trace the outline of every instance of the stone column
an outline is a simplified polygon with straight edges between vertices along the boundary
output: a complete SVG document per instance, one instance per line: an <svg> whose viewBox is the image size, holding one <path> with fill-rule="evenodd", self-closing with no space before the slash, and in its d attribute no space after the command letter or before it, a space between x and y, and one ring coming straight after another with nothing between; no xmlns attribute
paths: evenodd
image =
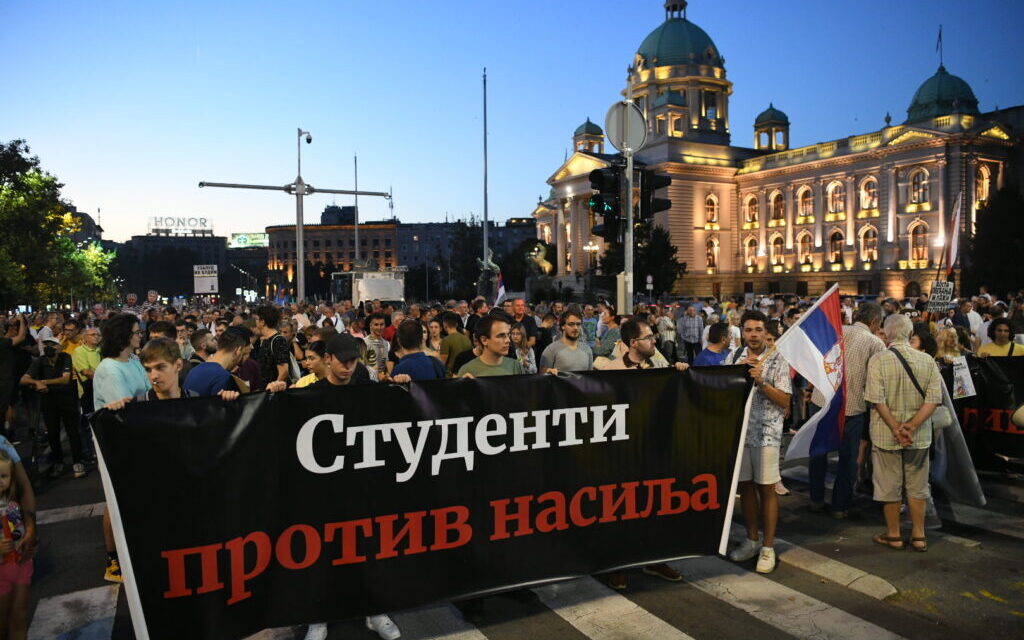
<svg viewBox="0 0 1024 640"><path fill-rule="evenodd" d="M945 245L946 235L945 225L946 213L945 196L947 187L947 160L944 157L937 162L939 174L938 181L939 185L938 198L938 232L933 243L935 247L942 247Z"/></svg>
<svg viewBox="0 0 1024 640"><path fill-rule="evenodd" d="M997 180L996 184L998 189L1000 190L1004 188L1005 184L1006 162L999 162L997 165Z"/></svg>
<svg viewBox="0 0 1024 640"><path fill-rule="evenodd" d="M963 199L963 211L967 214L961 216L967 219L966 230L972 238L975 232L976 218L975 202L977 171L978 165L976 157L970 156L967 162L967 176Z"/></svg>
<svg viewBox="0 0 1024 640"><path fill-rule="evenodd" d="M889 178L887 196L888 201L887 208L887 223L886 240L890 245L896 243L898 234L896 227L896 212L898 205L898 169L888 164L884 169L888 172Z"/></svg>
<svg viewBox="0 0 1024 640"><path fill-rule="evenodd" d="M793 238L794 210L796 206L795 199L795 186L791 184L783 190L783 197L785 198L787 231L786 232L786 246L787 250L793 249Z"/></svg>
<svg viewBox="0 0 1024 640"><path fill-rule="evenodd" d="M564 231L565 208L568 201L567 199L559 202L556 218L555 232L556 250L556 266L555 275L564 275L565 255L566 247Z"/></svg>
<svg viewBox="0 0 1024 640"><path fill-rule="evenodd" d="M825 185L825 180L819 180L816 185L812 184L812 190L815 191L814 196L814 208L815 224L814 228L815 240L815 247L818 248L822 247L823 237L824 211Z"/></svg>
<svg viewBox="0 0 1024 640"><path fill-rule="evenodd" d="M766 242L767 226L770 219L770 215L769 206L767 200L767 189L761 189L757 196L758 200L759 218L759 256L768 255Z"/></svg>
<svg viewBox="0 0 1024 640"><path fill-rule="evenodd" d="M850 175L844 178L846 195L845 209L846 217L846 246L855 246L855 217L854 210L855 180L854 176Z"/></svg>

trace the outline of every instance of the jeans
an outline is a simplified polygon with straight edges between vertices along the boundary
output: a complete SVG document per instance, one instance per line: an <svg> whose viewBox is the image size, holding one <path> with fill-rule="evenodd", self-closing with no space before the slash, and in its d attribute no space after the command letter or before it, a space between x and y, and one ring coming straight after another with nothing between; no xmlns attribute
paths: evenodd
<svg viewBox="0 0 1024 640"><path fill-rule="evenodd" d="M831 511L845 511L849 508L857 475L857 458L864 429L867 425L868 412L846 417L844 431L839 448L839 457L832 495ZM825 479L827 464L827 455L810 456L809 465L809 488L811 503L824 504ZM809 416L817 411L819 407L809 404Z"/></svg>
<svg viewBox="0 0 1024 640"><path fill-rule="evenodd" d="M701 343L697 342L693 343L684 341L685 356L688 363L692 363L695 358L701 351Z"/></svg>

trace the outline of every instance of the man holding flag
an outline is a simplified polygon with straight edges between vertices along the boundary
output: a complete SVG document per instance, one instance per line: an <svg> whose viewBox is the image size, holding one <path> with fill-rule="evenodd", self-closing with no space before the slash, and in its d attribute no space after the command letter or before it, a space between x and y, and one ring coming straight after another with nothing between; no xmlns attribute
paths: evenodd
<svg viewBox="0 0 1024 640"><path fill-rule="evenodd" d="M745 440L739 469L739 488L742 509L747 529L747 538L728 555L735 562L742 562L759 555L755 571L768 574L775 569L776 557L773 546L778 516L778 503L774 485L781 479L779 471L779 459L785 410L789 407L791 392L790 366L782 356L766 345L767 317L762 312L752 310L744 313L741 319L741 331L746 347L729 360L729 364L742 363L751 367L750 374L756 384L750 399ZM763 540L759 536L759 514L763 531Z"/></svg>
<svg viewBox="0 0 1024 640"><path fill-rule="evenodd" d="M853 490L857 475L857 461L860 442L867 424L868 414L864 396L867 380L867 366L871 357L885 348L884 343L876 335L881 326L882 308L875 302L863 302L858 307L853 317L854 324L843 326L843 349L845 357L845 368L843 382L846 391L845 422L839 444L839 458L830 508L834 518L845 519L853 494ZM811 511L824 510L825 480L828 452L810 454L809 473ZM816 387L810 400L815 409L826 406L825 395ZM828 424L823 426L819 423L818 428L837 429L839 424Z"/></svg>

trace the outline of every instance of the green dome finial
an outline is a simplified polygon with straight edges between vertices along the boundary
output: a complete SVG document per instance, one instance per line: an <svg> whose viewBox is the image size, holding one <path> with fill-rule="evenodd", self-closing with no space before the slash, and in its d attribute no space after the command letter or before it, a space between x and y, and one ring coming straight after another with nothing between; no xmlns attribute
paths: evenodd
<svg viewBox="0 0 1024 640"><path fill-rule="evenodd" d="M574 136L585 135L604 135L603 131L600 126L590 121L589 116L584 123L577 127L574 133Z"/></svg>
<svg viewBox="0 0 1024 640"><path fill-rule="evenodd" d="M772 123L790 125L789 120L787 115L779 109L774 108L774 104L770 102L769 108L758 115L755 121L755 126Z"/></svg>
<svg viewBox="0 0 1024 640"><path fill-rule="evenodd" d="M687 2L680 0L666 0L665 5L666 17L665 22L649 34L643 41L638 49L637 54L648 68L671 65L700 64L720 67L724 66L724 61L714 43L705 31L686 18L686 10Z"/></svg>

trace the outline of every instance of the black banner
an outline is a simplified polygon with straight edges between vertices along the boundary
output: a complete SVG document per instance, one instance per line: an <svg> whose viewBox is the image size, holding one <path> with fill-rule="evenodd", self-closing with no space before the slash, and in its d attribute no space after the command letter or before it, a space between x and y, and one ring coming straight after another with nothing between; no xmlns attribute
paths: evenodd
<svg viewBox="0 0 1024 640"><path fill-rule="evenodd" d="M119 547L136 628L145 623L151 638L237 638L265 628L381 613L691 555L716 553L722 543L750 381L743 366L702 369L595 372L568 379L543 375L414 383L408 387L373 385L249 395L229 404L215 398L130 403L122 412L97 414L96 434L105 467L108 502L116 502Z"/></svg>
<svg viewBox="0 0 1024 640"><path fill-rule="evenodd" d="M977 396L954 400L957 415L976 468L991 470L1006 470L1008 459L1015 459L1018 466L1024 459L1024 428L1013 423L1011 417L1014 411L1024 403L1024 357L998 357L978 358L967 355L967 363L977 391ZM948 391L953 394L952 366L944 366L942 372Z"/></svg>

